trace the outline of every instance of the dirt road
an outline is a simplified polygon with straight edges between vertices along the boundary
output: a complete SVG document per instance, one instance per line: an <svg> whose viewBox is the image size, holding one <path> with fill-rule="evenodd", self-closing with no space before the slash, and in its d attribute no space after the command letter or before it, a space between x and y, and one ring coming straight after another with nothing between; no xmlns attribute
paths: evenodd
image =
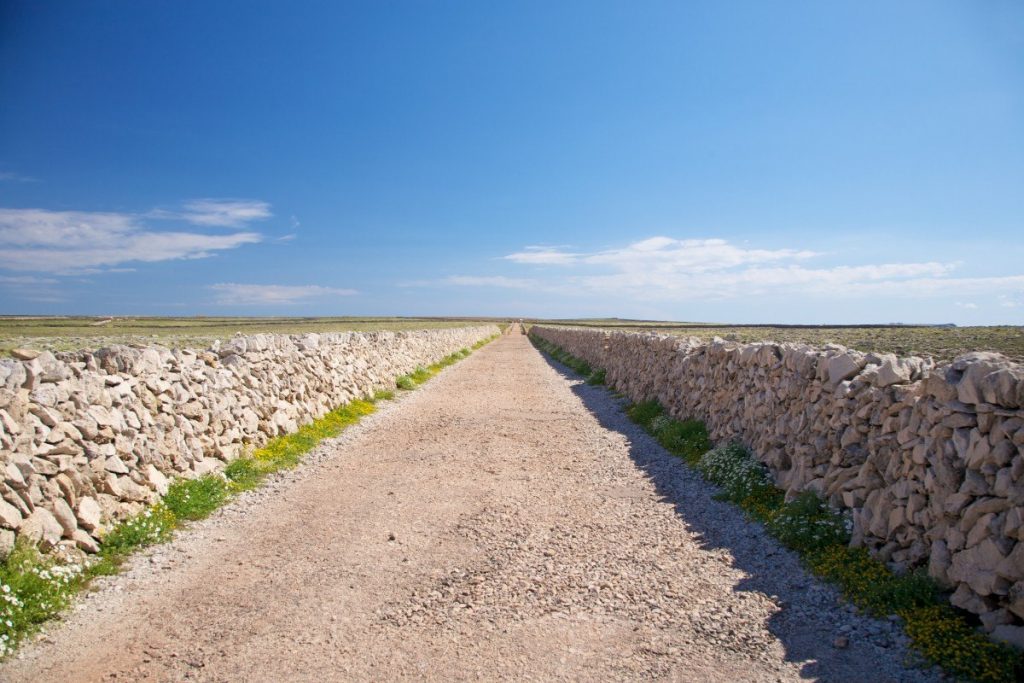
<svg viewBox="0 0 1024 683"><path fill-rule="evenodd" d="M300 469L260 491L245 496L168 545L138 556L127 573L108 581L61 624L0 669L1 680L115 680L300 681L426 679L541 680L934 680L934 673L903 669L906 652L896 627L856 616L837 604L835 594L803 573L795 559L729 506L713 501L708 487L624 418L616 400L603 388L582 385L546 361L521 335L502 338L319 449Z"/></svg>

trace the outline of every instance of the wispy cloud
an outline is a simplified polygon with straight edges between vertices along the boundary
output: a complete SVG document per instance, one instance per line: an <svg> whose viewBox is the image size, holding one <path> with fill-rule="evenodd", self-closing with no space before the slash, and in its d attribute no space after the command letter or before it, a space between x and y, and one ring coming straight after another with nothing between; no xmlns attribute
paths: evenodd
<svg viewBox="0 0 1024 683"><path fill-rule="evenodd" d="M350 296L358 293L353 289L335 288L316 285L272 285L229 283L219 283L208 286L210 290L216 292L216 303L223 305L288 305L340 296Z"/></svg>
<svg viewBox="0 0 1024 683"><path fill-rule="evenodd" d="M58 284L59 280L55 278L42 278L34 276L0 276L0 285L23 287L42 285Z"/></svg>
<svg viewBox="0 0 1024 683"><path fill-rule="evenodd" d="M520 278L511 278L503 276L450 276L442 280L443 283L457 286L490 287L496 287L520 289L530 289L537 288L538 284L536 280Z"/></svg>
<svg viewBox="0 0 1024 683"><path fill-rule="evenodd" d="M218 252L261 241L263 236L253 231L210 234L193 231L166 231L153 229L137 215L112 212L53 211L42 209L0 209L0 268L16 271L28 271L61 274L77 274L111 269L124 263L204 258Z"/></svg>
<svg viewBox="0 0 1024 683"><path fill-rule="evenodd" d="M1024 275L980 277L955 277L958 263L936 262L890 262L873 264L814 266L809 263L825 255L804 248L755 249L720 239L678 239L656 236L613 248L589 252L563 248L531 246L500 258L523 266L536 267L532 277L457 275L437 280L432 284L478 286L547 291L557 295L669 301L720 300L763 295L847 298L862 296L911 297L988 295L1017 292L1024 286Z"/></svg>
<svg viewBox="0 0 1024 683"><path fill-rule="evenodd" d="M211 227L240 227L255 221L263 220L271 217L270 204L264 201L240 199L197 199L184 202L180 209L156 209L147 214L149 218L179 220L183 220L192 224Z"/></svg>
<svg viewBox="0 0 1024 683"><path fill-rule="evenodd" d="M574 263L582 255L561 250L557 248L538 246L526 246L523 251L517 252L501 257L502 259L522 264L541 265L566 265Z"/></svg>
<svg viewBox="0 0 1024 683"><path fill-rule="evenodd" d="M36 178L18 173L6 171L0 171L0 182L39 182Z"/></svg>
<svg viewBox="0 0 1024 683"><path fill-rule="evenodd" d="M635 242L624 247L589 253L571 252L556 248L531 246L502 258L516 263L536 265L608 265L624 270L653 267L661 271L677 271L681 269L692 271L708 271L734 267L742 265L806 259L817 255L809 250L780 249L776 250L746 249L732 244L722 239L689 239L681 240L658 236Z"/></svg>
<svg viewBox="0 0 1024 683"><path fill-rule="evenodd" d="M1024 287L1020 291L1013 293L1000 295L997 300L1000 307L1007 308L1011 308L1024 307Z"/></svg>

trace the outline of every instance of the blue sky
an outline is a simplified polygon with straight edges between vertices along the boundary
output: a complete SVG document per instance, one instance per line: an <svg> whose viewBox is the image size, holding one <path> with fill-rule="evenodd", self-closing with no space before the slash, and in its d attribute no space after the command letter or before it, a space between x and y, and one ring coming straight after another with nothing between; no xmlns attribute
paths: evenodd
<svg viewBox="0 0 1024 683"><path fill-rule="evenodd" d="M735 322L839 323L888 322L1024 323L1024 4L1015 0L976 2L419 2L12 2L0 6L0 313L609 316Z"/></svg>

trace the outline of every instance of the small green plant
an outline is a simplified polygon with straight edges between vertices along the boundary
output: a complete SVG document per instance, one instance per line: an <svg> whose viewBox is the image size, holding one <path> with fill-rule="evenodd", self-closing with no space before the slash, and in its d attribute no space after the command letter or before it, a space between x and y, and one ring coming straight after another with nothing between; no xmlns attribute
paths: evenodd
<svg viewBox="0 0 1024 683"><path fill-rule="evenodd" d="M10 654L24 638L35 630L40 624L54 616L69 605L70 601L86 580L84 564L72 562L62 562L57 558L40 554L34 546L20 540L0 567L0 659Z"/></svg>
<svg viewBox="0 0 1024 683"><path fill-rule="evenodd" d="M849 541L852 522L849 517L831 509L813 491L804 491L791 501L785 504L771 516L766 525L769 532L787 546L795 550L805 553L836 545L844 547Z"/></svg>
<svg viewBox="0 0 1024 683"><path fill-rule="evenodd" d="M626 415L634 422L638 424L645 429L650 430L653 420L664 413L664 409L657 400L654 399L633 404L626 408Z"/></svg>
<svg viewBox="0 0 1024 683"><path fill-rule="evenodd" d="M962 678L988 683L1007 683L1024 679L1024 661L1020 652L991 640L973 629L947 605L931 605L902 611L900 615L904 620L905 630L912 640L913 645L926 659L939 664L948 672Z"/></svg>
<svg viewBox="0 0 1024 683"><path fill-rule="evenodd" d="M410 375L404 375L396 379L396 385L398 389L406 390L410 390L415 389L417 385L413 379Z"/></svg>
<svg viewBox="0 0 1024 683"><path fill-rule="evenodd" d="M137 549L166 541L170 538L177 524L177 520L171 510L160 502L147 508L140 513L113 526L102 538L102 552L105 556L113 558L125 555Z"/></svg>
<svg viewBox="0 0 1024 683"><path fill-rule="evenodd" d="M230 495L230 489L227 481L219 476L210 474L194 479L181 479L174 482L169 488L163 499L163 503L177 520L197 520L205 518L224 503Z"/></svg>
<svg viewBox="0 0 1024 683"><path fill-rule="evenodd" d="M680 421L670 418L662 413L651 420L649 430L662 446L675 455L682 457L688 464L695 465L700 459L711 447L709 436L706 427L702 421L692 419Z"/></svg>
<svg viewBox="0 0 1024 683"><path fill-rule="evenodd" d="M597 369L592 372L587 379L587 384L594 385L603 385L606 381L606 370L602 369Z"/></svg>
<svg viewBox="0 0 1024 683"><path fill-rule="evenodd" d="M940 590L926 574L919 572L896 574L883 563L870 555L865 548L835 544L817 549L805 555L805 562L814 573L836 584L847 599L853 604L875 616L882 617L938 603Z"/></svg>
<svg viewBox="0 0 1024 683"><path fill-rule="evenodd" d="M241 457L228 464L224 470L224 474L234 491L242 491L254 489L263 481L267 472L260 468L256 461L251 457Z"/></svg>

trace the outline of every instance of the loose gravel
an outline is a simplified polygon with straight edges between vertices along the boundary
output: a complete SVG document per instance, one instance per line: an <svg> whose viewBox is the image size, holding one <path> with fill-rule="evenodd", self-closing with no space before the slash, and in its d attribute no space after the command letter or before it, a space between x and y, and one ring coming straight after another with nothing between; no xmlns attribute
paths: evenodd
<svg viewBox="0 0 1024 683"><path fill-rule="evenodd" d="M168 544L138 555L124 574L103 581L65 619L0 667L0 680L115 680L294 681L424 679L467 680L918 681L942 680L936 670L918 668L897 623L858 616L838 600L837 592L806 574L797 559L731 506L712 500L713 489L623 416L621 401L603 388L587 386L538 354L522 335L506 336L317 449L301 467L238 499Z"/></svg>

